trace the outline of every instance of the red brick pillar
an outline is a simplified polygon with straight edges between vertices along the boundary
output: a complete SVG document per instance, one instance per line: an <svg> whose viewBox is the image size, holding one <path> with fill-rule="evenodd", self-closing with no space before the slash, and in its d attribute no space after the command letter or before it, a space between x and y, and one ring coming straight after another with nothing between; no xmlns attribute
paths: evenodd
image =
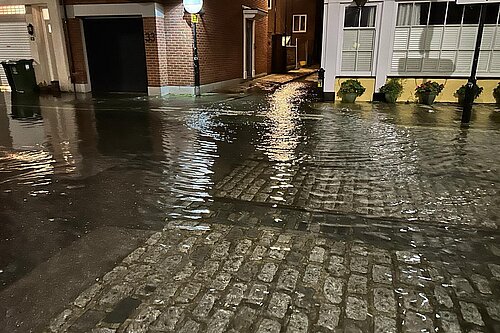
<svg viewBox="0 0 500 333"><path fill-rule="evenodd" d="M83 39L81 34L83 33L82 28L81 20L77 18L72 18L67 20L67 26L71 44L70 45L73 63L73 73L72 73L75 84L84 84L88 83ZM71 63L70 66L71 69Z"/></svg>
<svg viewBox="0 0 500 333"><path fill-rule="evenodd" d="M144 17L143 20L144 36L144 40L146 56L147 75L148 83L148 87L161 87L161 83L160 62L158 48L158 43L161 43L161 36L158 36L157 21L160 18L152 17Z"/></svg>

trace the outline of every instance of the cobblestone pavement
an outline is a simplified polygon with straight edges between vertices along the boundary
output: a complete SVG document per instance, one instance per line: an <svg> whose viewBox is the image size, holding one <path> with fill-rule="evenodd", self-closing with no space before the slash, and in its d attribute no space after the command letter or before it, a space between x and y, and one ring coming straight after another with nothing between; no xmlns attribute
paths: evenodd
<svg viewBox="0 0 500 333"><path fill-rule="evenodd" d="M454 237L450 237L448 230L439 227L417 228L402 227L380 221L365 229L359 224L347 223L351 231L342 233L341 229L318 231L301 229L300 225L275 227L270 219L300 220L303 213L277 209L251 209L234 212L230 206L225 214L216 214L200 222L171 222L163 231L158 232L74 300L49 326L45 332L139 333L180 332L465 332L500 332L500 250L498 236L471 230L454 230ZM252 217L251 212L261 212Z"/></svg>
<svg viewBox="0 0 500 333"><path fill-rule="evenodd" d="M500 158L495 143L500 141L500 114L491 107L476 113L472 128L460 129L452 106L435 106L429 109L409 105L386 106L364 103L350 107L309 104L307 84L292 82L266 95L230 96L222 100L209 96L210 105L181 101L176 105L155 101L152 105L138 106L136 112L123 112L130 101L83 103L89 108L66 114L69 123L82 127L66 133L48 132L44 147L57 147L56 151L35 149L30 153L9 148L2 164L8 168L0 203L16 213L8 216L17 229L3 256L13 265L0 272L16 283L15 269L25 269L33 257L35 263L51 258L57 249L90 231L99 232L96 226L111 224L157 233L124 259L118 254L99 273L117 264L88 288L61 278L59 283L73 286L80 297L66 297L41 319L40 327L70 299L66 308L44 330L51 333L268 332L452 332L475 333L500 332L500 246L498 229L500 212ZM34 124L32 130L59 128L59 117L44 109L45 122ZM18 125L16 138L35 136ZM25 314L8 310L14 324ZM131 240L125 237L112 246L120 247ZM27 288L23 298L34 297ZM68 158L66 142L74 158Z"/></svg>
<svg viewBox="0 0 500 333"><path fill-rule="evenodd" d="M300 120L314 122L314 133L300 134L300 128L293 133L280 131L284 117L282 112L278 112L277 129L277 138L264 138L265 159L258 154L248 157L222 180L215 185L215 197L226 198L304 208L310 211L326 211L361 215L375 217L470 225L497 229L500 211L499 156L488 142L500 142L499 131L478 131L471 132L442 128L404 126L393 124L391 118L382 113L368 115L355 113L351 110L343 112L326 105L317 105L321 112L311 112L306 115L292 115L291 123ZM275 150L269 143L275 141ZM416 112L423 112L416 107Z"/></svg>

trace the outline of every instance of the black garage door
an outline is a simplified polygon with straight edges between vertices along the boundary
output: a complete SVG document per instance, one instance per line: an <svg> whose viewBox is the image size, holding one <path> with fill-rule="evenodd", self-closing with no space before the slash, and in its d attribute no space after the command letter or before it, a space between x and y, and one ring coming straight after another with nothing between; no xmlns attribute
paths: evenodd
<svg viewBox="0 0 500 333"><path fill-rule="evenodd" d="M138 17L128 18L87 18L83 19L90 76L93 92L114 92L147 93L147 73L142 18Z"/></svg>

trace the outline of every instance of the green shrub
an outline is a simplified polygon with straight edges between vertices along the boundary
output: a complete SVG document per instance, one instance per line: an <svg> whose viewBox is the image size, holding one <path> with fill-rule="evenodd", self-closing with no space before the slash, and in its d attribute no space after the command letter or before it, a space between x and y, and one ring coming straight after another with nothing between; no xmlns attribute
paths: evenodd
<svg viewBox="0 0 500 333"><path fill-rule="evenodd" d="M493 95L495 99L499 102L500 102L500 81L497 86L493 91Z"/></svg>
<svg viewBox="0 0 500 333"><path fill-rule="evenodd" d="M388 80L386 84L385 84L380 88L380 92L382 93L391 95L397 98L400 97L403 91L403 86L400 80L395 78L392 78Z"/></svg>
<svg viewBox="0 0 500 333"><path fill-rule="evenodd" d="M421 95L426 94L432 93L436 95L439 95L444 88L444 85L433 81L427 81L416 87L415 92L415 94L417 97Z"/></svg>
<svg viewBox="0 0 500 333"><path fill-rule="evenodd" d="M342 83L339 90L339 95L341 96L345 94L356 94L357 97L361 96L365 91L366 90L358 80L352 79L350 79L343 82Z"/></svg>
<svg viewBox="0 0 500 333"><path fill-rule="evenodd" d="M458 99L465 97L466 89L466 85L467 84L463 85L458 89L457 89L455 93L455 97L460 98ZM475 99L479 97L483 91L483 87L479 87L476 83L473 88L474 98Z"/></svg>

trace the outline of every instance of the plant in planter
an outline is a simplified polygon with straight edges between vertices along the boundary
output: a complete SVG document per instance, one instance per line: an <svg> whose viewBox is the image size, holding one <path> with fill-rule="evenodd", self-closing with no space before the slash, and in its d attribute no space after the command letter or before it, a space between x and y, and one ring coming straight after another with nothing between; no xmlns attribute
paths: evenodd
<svg viewBox="0 0 500 333"><path fill-rule="evenodd" d="M466 92L466 85L462 85L455 93L454 95L458 98L458 103L461 105L465 104L464 103L465 96ZM478 98L482 92L483 91L483 87L479 87L476 83L473 88L474 100Z"/></svg>
<svg viewBox="0 0 500 333"><path fill-rule="evenodd" d="M388 80L386 84L385 84L380 88L380 92L385 94L385 98L386 102L391 103L395 103L397 100L401 95L403 91L403 86L400 80L395 78L393 78Z"/></svg>
<svg viewBox="0 0 500 333"><path fill-rule="evenodd" d="M356 99L357 97L362 95L365 92L366 88L364 88L358 80L352 79L350 79L343 82L342 82L341 86L339 90L339 94L342 98L342 102L347 103L353 103Z"/></svg>
<svg viewBox="0 0 500 333"><path fill-rule="evenodd" d="M493 91L493 95L495 99L497 104L500 104L500 81L497 86Z"/></svg>
<svg viewBox="0 0 500 333"><path fill-rule="evenodd" d="M419 98L419 104L433 105L435 99L441 92L444 88L444 85L433 81L427 81L416 87L415 91L415 95Z"/></svg>

